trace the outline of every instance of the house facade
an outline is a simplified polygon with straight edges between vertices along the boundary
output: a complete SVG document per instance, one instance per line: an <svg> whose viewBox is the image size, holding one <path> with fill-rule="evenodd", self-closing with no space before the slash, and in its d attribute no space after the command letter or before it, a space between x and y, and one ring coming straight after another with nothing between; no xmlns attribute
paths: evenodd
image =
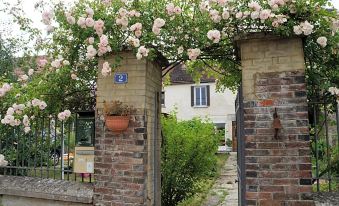
<svg viewBox="0 0 339 206"><path fill-rule="evenodd" d="M213 122L218 129L225 129L225 138L232 138L232 121L235 121L235 102L236 94L230 90L226 90L222 92L216 92L216 82L214 78L202 77L198 85L192 78L183 67L175 67L170 73L170 85L164 86L162 97L162 112L169 113L174 110L176 110L178 119L183 120L188 120L195 117L208 118Z"/></svg>

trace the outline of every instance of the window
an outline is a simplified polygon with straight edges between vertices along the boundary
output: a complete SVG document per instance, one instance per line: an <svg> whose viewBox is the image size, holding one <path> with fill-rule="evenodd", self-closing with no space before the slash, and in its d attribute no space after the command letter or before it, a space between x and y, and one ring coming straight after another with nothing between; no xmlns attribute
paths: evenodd
<svg viewBox="0 0 339 206"><path fill-rule="evenodd" d="M206 85L202 86L192 86L191 89L191 106L198 107L205 107L209 106L210 102L209 103L210 99L209 85Z"/></svg>

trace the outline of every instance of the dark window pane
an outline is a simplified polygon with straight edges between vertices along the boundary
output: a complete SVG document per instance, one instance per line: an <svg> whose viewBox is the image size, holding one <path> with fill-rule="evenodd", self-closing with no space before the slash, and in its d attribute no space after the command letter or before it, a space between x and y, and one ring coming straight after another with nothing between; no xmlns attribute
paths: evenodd
<svg viewBox="0 0 339 206"><path fill-rule="evenodd" d="M201 105L200 102L200 97L201 99L200 92L200 88L198 87L196 88L195 89L195 105L200 106Z"/></svg>
<svg viewBox="0 0 339 206"><path fill-rule="evenodd" d="M201 105L207 105L207 100L206 91L206 87L201 87Z"/></svg>

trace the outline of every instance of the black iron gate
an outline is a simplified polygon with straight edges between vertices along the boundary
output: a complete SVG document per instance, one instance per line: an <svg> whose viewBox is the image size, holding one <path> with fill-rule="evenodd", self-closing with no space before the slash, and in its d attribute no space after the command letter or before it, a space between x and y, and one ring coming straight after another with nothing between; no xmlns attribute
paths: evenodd
<svg viewBox="0 0 339 206"><path fill-rule="evenodd" d="M334 96L329 94L328 92L322 93L318 92L313 97L309 98L309 111L310 131L310 135L312 154L313 192L328 192L339 191L339 120L339 111L338 104Z"/></svg>
<svg viewBox="0 0 339 206"><path fill-rule="evenodd" d="M238 202L240 206L242 206L246 205L245 192L246 185L245 178L245 151L244 130L244 118L243 105L243 101L242 86L240 86L238 90L238 92L235 104L236 116L236 124L237 146L237 159L238 189Z"/></svg>

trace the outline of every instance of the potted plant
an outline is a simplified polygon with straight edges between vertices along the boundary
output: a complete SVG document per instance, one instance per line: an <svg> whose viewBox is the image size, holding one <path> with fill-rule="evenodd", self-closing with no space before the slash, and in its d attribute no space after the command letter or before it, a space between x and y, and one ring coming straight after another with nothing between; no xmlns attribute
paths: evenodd
<svg viewBox="0 0 339 206"><path fill-rule="evenodd" d="M132 112L134 110L132 106L125 105L120 101L113 101L110 103L105 102L104 105L105 123L106 127L114 132L116 132L120 133L124 131L128 128L130 115Z"/></svg>

